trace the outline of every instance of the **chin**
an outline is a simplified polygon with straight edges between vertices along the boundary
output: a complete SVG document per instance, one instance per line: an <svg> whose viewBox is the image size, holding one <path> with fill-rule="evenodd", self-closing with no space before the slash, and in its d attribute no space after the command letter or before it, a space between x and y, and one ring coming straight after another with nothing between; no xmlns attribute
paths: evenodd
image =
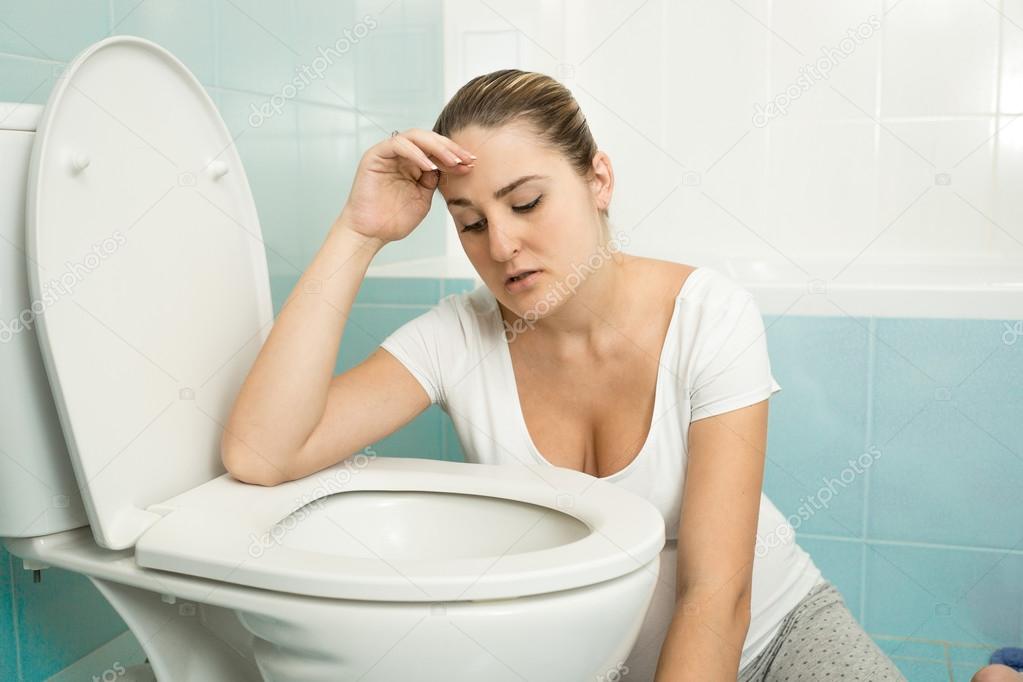
<svg viewBox="0 0 1023 682"><path fill-rule="evenodd" d="M516 294L511 294L505 290L502 283L499 295L495 295L503 306L525 322L534 322L549 316L555 312L562 302L559 297L549 295L549 289L545 287L538 287L532 290Z"/></svg>

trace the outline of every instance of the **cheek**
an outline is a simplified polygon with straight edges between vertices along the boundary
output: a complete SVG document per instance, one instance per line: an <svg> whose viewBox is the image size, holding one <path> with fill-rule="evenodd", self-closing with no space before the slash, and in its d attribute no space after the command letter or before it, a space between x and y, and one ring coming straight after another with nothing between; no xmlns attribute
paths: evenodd
<svg viewBox="0 0 1023 682"><path fill-rule="evenodd" d="M464 252L471 263L478 265L484 265L491 260L488 241L482 235L459 232L459 238Z"/></svg>
<svg viewBox="0 0 1023 682"><path fill-rule="evenodd" d="M550 244L556 244L563 250L575 251L581 248L584 249L589 240L589 233L593 231L591 225L583 218L586 214L574 206L551 206L549 210L542 215L536 227L544 242Z"/></svg>

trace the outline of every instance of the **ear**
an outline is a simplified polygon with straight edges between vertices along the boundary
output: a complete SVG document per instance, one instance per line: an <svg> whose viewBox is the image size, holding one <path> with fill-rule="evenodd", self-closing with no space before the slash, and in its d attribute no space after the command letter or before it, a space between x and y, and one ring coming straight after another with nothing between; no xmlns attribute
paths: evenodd
<svg viewBox="0 0 1023 682"><path fill-rule="evenodd" d="M594 156L592 163L592 176L589 183L598 211L604 211L609 206L613 192L614 184L614 174L610 158L604 151L598 151Z"/></svg>

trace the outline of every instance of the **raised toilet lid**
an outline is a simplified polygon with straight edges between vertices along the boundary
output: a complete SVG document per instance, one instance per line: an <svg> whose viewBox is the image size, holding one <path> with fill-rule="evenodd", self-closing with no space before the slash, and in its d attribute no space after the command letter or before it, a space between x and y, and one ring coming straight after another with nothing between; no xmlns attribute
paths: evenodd
<svg viewBox="0 0 1023 682"><path fill-rule="evenodd" d="M247 485L225 475L153 508L163 517L138 540L134 556L141 566L269 590L329 598L416 602L500 599L572 589L609 580L646 568L658 555L665 542L664 521L656 507L636 495L581 472L544 465L486 465L418 459L357 456L314 475L270 488ZM463 503L437 492L484 496ZM368 499L369 491L387 491Z"/></svg>
<svg viewBox="0 0 1023 682"><path fill-rule="evenodd" d="M38 128L30 168L26 218L30 290L42 313L37 320L38 339L73 466L97 543L112 550L130 547L159 517L146 509L223 474L218 441L234 396L271 327L273 316L264 247L253 199L231 135L200 83L177 59L151 41L117 35L91 46L69 64L52 92Z"/></svg>

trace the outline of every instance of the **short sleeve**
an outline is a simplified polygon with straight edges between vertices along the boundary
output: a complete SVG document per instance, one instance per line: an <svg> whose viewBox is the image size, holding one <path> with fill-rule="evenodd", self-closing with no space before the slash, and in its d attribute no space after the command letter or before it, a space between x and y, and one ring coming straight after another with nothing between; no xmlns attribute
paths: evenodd
<svg viewBox="0 0 1023 682"><path fill-rule="evenodd" d="M442 303L428 311L405 323L384 339L380 346L390 353L410 372L423 388L429 397L431 404L443 403L443 374L441 349L444 344L442 337L446 333Z"/></svg>
<svg viewBox="0 0 1023 682"><path fill-rule="evenodd" d="M716 415L760 402L781 389L771 372L764 324L754 298L748 291L740 290L729 297L721 310L711 313L706 333L696 352L696 365L690 390L691 408L690 422Z"/></svg>

